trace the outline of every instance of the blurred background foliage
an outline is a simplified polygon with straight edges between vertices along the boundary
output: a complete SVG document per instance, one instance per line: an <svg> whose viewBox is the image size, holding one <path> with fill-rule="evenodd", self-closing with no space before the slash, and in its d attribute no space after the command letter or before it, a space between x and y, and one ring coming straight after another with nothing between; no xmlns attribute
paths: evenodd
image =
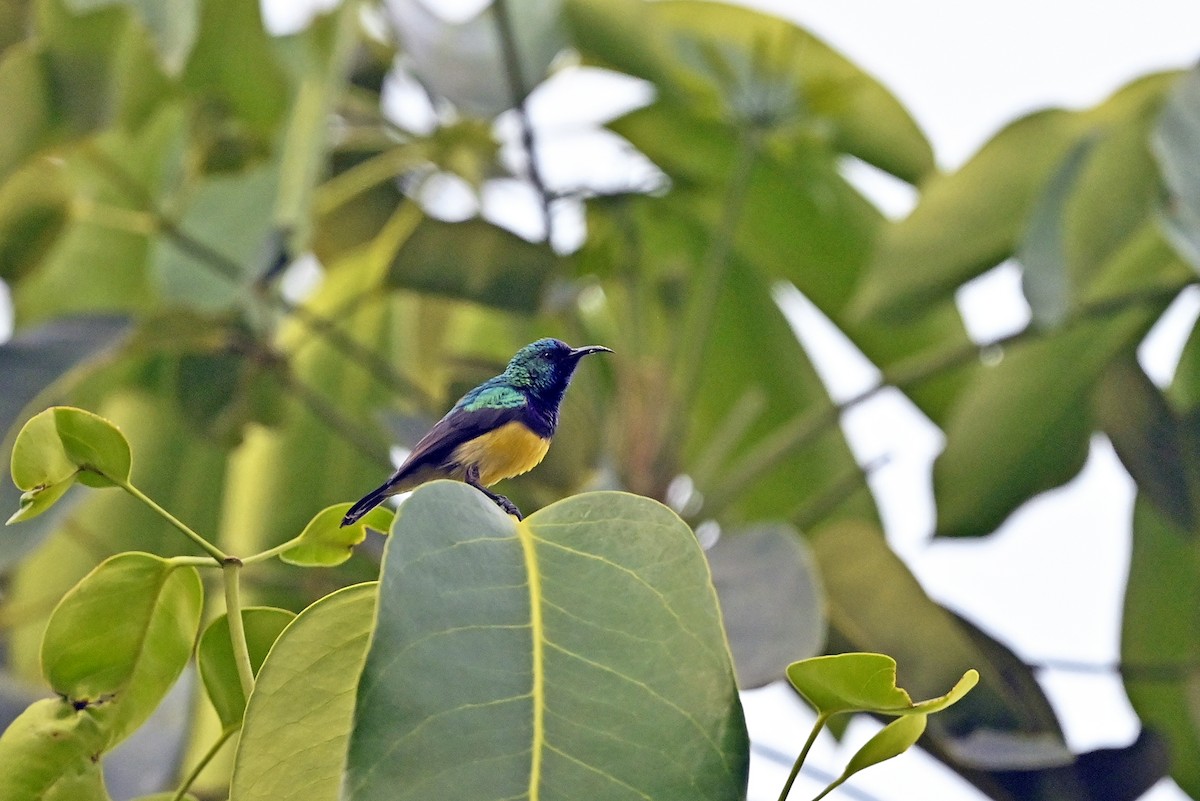
<svg viewBox="0 0 1200 801"><path fill-rule="evenodd" d="M324 506L358 497L390 469L390 446L407 447L468 387L499 370L515 348L541 335L612 346L617 355L582 369L546 464L504 488L526 512L583 488L618 487L665 501L717 546L710 553L743 686L777 680L787 662L822 652L869 650L895 655L914 695L935 696L974 666L981 686L930 725L921 745L994 799L1133 799L1165 774L1200 799L1200 714L1191 700L1200 672L1200 338L1193 333L1172 386L1160 391L1135 361L1139 341L1200 267L1200 73L1148 75L1091 110L1047 110L1012 122L956 173L940 173L923 132L887 89L805 30L764 13L698 0L507 0L458 25L441 20L417 0L343 4L287 36L268 33L255 1L11 0L0 5L0 275L11 296L15 333L0 348L0 419L5 455L20 424L50 403L72 402L117 421L135 448L134 483L232 553L256 552L292 537ZM1032 670L999 641L932 601L884 541L874 501L837 423L850 403L834 404L778 303L784 291L799 290L947 435L934 471L939 536L985 537L1028 498L1067 481L1081 469L1093 431L1106 433L1140 488L1123 639L1123 676L1147 732L1129 747L1073 755ZM124 550L182 553L179 538L122 494L75 492L74 499L0 537L4 712L10 718L38 692L37 648L50 609L100 559ZM621 156L575 182L546 167L572 140L531 125L527 106L552 83L601 76L632 83L645 98L607 116L582 82L573 99ZM107 767L116 799L166 784L220 726L186 681L168 703L193 714L161 715ZM958 287L1010 257L1019 258L1034 322L998 343L972 343L952 301ZM250 577L251 600L297 610L337 587L376 575L379 549L365 548L342 567L318 573L277 564ZM920 198L909 217L891 222L844 177L855 161L916 187ZM15 510L18 493L4 475L0 506ZM447 186L474 200L448 213Z"/></svg>

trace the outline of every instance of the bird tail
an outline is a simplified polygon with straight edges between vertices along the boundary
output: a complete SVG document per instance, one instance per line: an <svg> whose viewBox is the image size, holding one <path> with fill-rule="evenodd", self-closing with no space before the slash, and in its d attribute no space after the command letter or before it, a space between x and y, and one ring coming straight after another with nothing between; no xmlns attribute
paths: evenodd
<svg viewBox="0 0 1200 801"><path fill-rule="evenodd" d="M393 483L389 481L364 497L353 505L344 516L341 526L344 527L352 524L381 503L394 492Z"/></svg>

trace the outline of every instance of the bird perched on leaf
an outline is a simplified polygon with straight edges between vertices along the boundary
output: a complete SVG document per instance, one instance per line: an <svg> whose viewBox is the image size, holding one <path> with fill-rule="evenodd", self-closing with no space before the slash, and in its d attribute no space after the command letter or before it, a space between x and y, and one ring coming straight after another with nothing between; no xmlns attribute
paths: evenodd
<svg viewBox="0 0 1200 801"><path fill-rule="evenodd" d="M544 338L523 347L513 357L503 372L467 392L437 424L419 441L411 453L386 482L353 505L343 519L342 526L350 525L387 498L439 477L461 480L483 492L505 511L521 520L521 513L509 499L486 488L503 479L523 474L539 464L546 454L558 422L559 407L574 372L583 356L612 350L596 345L574 348L557 339Z"/></svg>

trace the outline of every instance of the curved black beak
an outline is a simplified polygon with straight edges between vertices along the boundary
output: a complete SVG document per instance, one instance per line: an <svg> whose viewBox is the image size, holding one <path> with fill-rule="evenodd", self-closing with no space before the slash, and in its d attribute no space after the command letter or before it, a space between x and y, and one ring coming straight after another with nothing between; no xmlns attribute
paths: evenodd
<svg viewBox="0 0 1200 801"><path fill-rule="evenodd" d="M587 355L600 352L604 352L613 353L611 349L604 346L596 345L591 345L575 348L570 351L570 355L573 359L577 360Z"/></svg>

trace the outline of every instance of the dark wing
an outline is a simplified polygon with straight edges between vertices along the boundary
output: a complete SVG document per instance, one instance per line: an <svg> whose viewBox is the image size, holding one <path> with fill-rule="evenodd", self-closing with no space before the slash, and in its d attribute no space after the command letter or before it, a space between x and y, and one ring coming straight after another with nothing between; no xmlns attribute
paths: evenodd
<svg viewBox="0 0 1200 801"><path fill-rule="evenodd" d="M424 467L439 467L448 463L453 452L458 446L509 422L525 419L525 409L521 407L497 408L484 407L471 410L456 406L419 440L411 453L388 482L393 483Z"/></svg>
<svg viewBox="0 0 1200 801"><path fill-rule="evenodd" d="M528 402L522 394L510 388L497 389L484 385L461 400L420 439L404 463L380 486L354 504L343 519L343 526L353 523L389 496L413 487L428 478L418 476L426 470L439 471L448 467L455 449L460 445L514 420L525 420L529 412ZM414 478L414 483L404 487L405 480Z"/></svg>

